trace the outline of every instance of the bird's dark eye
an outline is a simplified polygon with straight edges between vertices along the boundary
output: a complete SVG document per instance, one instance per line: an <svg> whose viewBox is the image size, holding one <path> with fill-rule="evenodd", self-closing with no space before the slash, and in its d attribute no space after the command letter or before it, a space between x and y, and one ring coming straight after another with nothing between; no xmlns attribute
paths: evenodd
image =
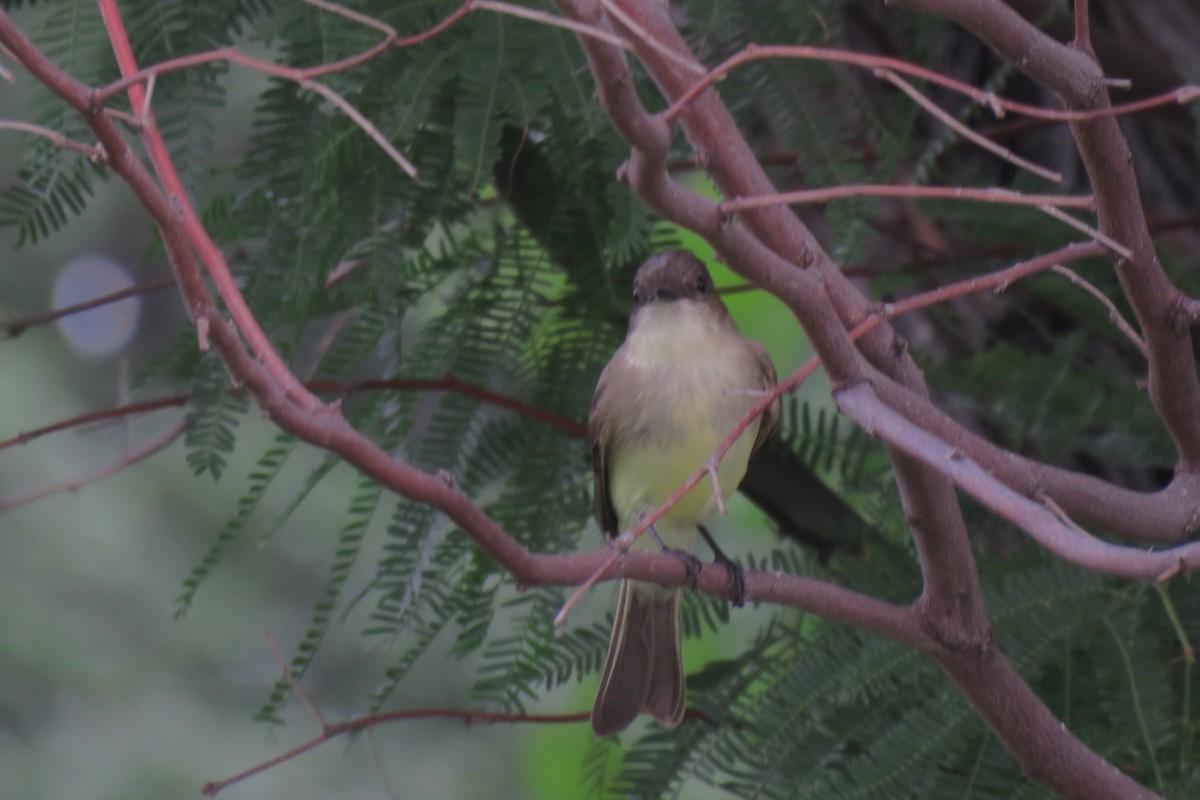
<svg viewBox="0 0 1200 800"><path fill-rule="evenodd" d="M641 305L641 298L639 293L636 287L633 291L633 297L635 305Z"/></svg>
<svg viewBox="0 0 1200 800"><path fill-rule="evenodd" d="M707 280L703 277L697 278L696 286L696 290L698 294L702 295L706 294L707 290Z"/></svg>

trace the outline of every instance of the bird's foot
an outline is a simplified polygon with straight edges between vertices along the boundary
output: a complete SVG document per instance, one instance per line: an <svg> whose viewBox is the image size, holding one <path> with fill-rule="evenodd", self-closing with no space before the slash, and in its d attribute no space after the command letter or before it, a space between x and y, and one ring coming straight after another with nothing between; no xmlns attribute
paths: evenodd
<svg viewBox="0 0 1200 800"><path fill-rule="evenodd" d="M715 541L709 532L703 525L698 525L700 532L714 554L714 563L724 566L727 572L728 581L733 593L732 603L736 608L744 605L746 595L744 573L742 567L734 562L716 545Z"/></svg>
<svg viewBox="0 0 1200 800"><path fill-rule="evenodd" d="M698 575L703 563L692 553L683 549L671 547L665 544L652 526L648 530L659 547L661 553L675 556L683 565L692 590L697 587Z"/></svg>

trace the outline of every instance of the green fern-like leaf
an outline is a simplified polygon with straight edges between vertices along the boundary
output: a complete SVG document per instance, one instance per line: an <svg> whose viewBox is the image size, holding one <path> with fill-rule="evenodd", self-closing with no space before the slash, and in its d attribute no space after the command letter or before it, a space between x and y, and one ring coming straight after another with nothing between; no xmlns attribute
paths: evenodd
<svg viewBox="0 0 1200 800"><path fill-rule="evenodd" d="M338 534L336 546L325 589L314 607L309 624L289 664L289 673L294 681L302 678L335 616L335 609L361 549L366 532L376 512L384 490L372 481L364 479L359 484L358 489L347 509L348 520ZM256 719L278 723L278 709L291 691L291 682L281 679L275 685L269 697L255 715Z"/></svg>
<svg viewBox="0 0 1200 800"><path fill-rule="evenodd" d="M207 473L215 480L220 479L236 441L234 431L248 408L248 402L243 395L233 390L225 381L223 369L212 359L208 359L209 367L198 374L191 397L192 409L188 416L189 426L184 438L187 463L196 475Z"/></svg>
<svg viewBox="0 0 1200 800"><path fill-rule="evenodd" d="M17 230L17 245L39 242L61 229L72 219L81 213L94 193L94 180L101 173L81 155L65 153L52 146L38 144L37 149L40 154L27 159L16 182L0 190L0 227L11 227Z"/></svg>
<svg viewBox="0 0 1200 800"><path fill-rule="evenodd" d="M183 583L183 590L176 600L176 618L185 615L190 609L195 596L204 581L224 558L240 534L244 531L251 516L257 508L264 494L272 484L294 449L295 441L290 435L278 434L274 443L258 460L255 468L250 474L247 490L238 500L235 513L220 530L213 544Z"/></svg>

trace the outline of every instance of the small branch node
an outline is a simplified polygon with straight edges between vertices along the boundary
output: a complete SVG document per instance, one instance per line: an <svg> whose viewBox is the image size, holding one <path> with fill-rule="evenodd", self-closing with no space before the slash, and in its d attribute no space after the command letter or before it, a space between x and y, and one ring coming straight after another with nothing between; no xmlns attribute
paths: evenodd
<svg viewBox="0 0 1200 800"><path fill-rule="evenodd" d="M718 473L719 459L710 456L705 465L705 470L710 477L712 486L713 494L717 509L722 516L728 516L728 511L724 499Z"/></svg>
<svg viewBox="0 0 1200 800"><path fill-rule="evenodd" d="M1187 569L1187 564L1181 556L1177 561L1155 578L1155 584L1161 586L1165 584L1173 578L1185 573Z"/></svg>
<svg viewBox="0 0 1200 800"><path fill-rule="evenodd" d="M1006 112L1000 99L997 95L990 91L984 93L981 99L982 104L988 107L997 119L1004 119Z"/></svg>
<svg viewBox="0 0 1200 800"><path fill-rule="evenodd" d="M153 95L156 85L156 74L152 73L147 80L144 97L136 119L139 129L145 127L147 121L150 117L151 104Z"/></svg>
<svg viewBox="0 0 1200 800"><path fill-rule="evenodd" d="M210 351L211 345L209 334L210 326L210 320L207 315L201 314L195 318L198 346L200 352L205 353Z"/></svg>

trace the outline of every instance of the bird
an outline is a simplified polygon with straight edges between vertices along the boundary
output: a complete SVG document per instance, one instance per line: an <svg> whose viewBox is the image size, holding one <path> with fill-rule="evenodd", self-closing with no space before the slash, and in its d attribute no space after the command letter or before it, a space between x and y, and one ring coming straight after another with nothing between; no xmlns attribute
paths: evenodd
<svg viewBox="0 0 1200 800"><path fill-rule="evenodd" d="M639 524L707 463L716 449L757 402L776 385L776 371L763 345L741 334L714 287L706 266L688 250L670 249L652 255L639 267L634 280L634 305L626 338L601 372L589 414L588 431L593 457L595 512L601 530L610 541ZM597 737L621 732L642 712L669 729L680 722L687 706L679 639L681 588L627 579L621 581L609 647L590 719ZM727 565L737 605L743 596L741 571L719 551L703 524L739 485L750 457L779 421L778 397L741 434L721 459L714 480L701 480L631 546L635 549L659 549L679 554L693 575L698 564L693 554L701 535L708 541L717 562Z"/></svg>

